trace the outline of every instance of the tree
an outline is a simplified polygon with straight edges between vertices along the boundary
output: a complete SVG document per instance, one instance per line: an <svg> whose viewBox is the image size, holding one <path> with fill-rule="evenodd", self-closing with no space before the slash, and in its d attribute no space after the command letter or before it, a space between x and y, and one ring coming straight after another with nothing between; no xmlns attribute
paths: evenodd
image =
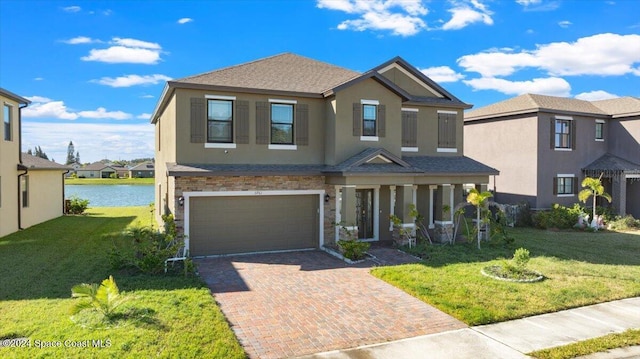
<svg viewBox="0 0 640 359"><path fill-rule="evenodd" d="M605 198L608 202L612 202L612 196L604 192L604 187L601 182L602 173L599 178L595 178L587 177L583 180L581 184L584 189L579 192L578 197L581 202L586 203L589 198L593 196L593 208L592 227L597 228L597 221L594 221L596 217L596 201L597 197Z"/></svg>
<svg viewBox="0 0 640 359"><path fill-rule="evenodd" d="M472 188L469 193L467 197L467 202L475 206L476 206L477 223L477 239L478 249L480 249L481 232L480 231L482 224L480 220L481 211L485 206L488 198L492 197L491 193L487 191L480 192L476 188Z"/></svg>
<svg viewBox="0 0 640 359"><path fill-rule="evenodd" d="M31 148L30 147L27 151L27 154L32 155L33 155L33 152Z"/></svg>
<svg viewBox="0 0 640 359"><path fill-rule="evenodd" d="M35 149L35 154L33 154L37 157L43 158L44 159L49 160L48 156L46 154L41 148L40 146L36 146Z"/></svg>
<svg viewBox="0 0 640 359"><path fill-rule="evenodd" d="M74 155L75 151L74 146L72 141L70 141L69 146L68 144L66 163L64 164L69 165L73 163L76 162L76 158Z"/></svg>
<svg viewBox="0 0 640 359"><path fill-rule="evenodd" d="M79 152L76 152L75 161L76 163L81 164L80 160L80 156Z"/></svg>

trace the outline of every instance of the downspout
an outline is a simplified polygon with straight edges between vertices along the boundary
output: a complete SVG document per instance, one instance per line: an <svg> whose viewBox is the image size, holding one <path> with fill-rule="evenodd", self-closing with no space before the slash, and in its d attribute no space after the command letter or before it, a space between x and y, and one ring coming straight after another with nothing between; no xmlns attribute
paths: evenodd
<svg viewBox="0 0 640 359"><path fill-rule="evenodd" d="M22 170L25 172L18 175L17 192L17 199L18 229L20 230L24 229L22 226L22 209L20 201L21 197L21 187L20 185L21 181L21 177L28 173L28 168L22 164L22 151L21 120L21 110L29 105L25 104L21 107L19 103L18 112L18 133L19 155L18 170Z"/></svg>
<svg viewBox="0 0 640 359"><path fill-rule="evenodd" d="M65 195L65 181L66 175L71 171L70 169L62 173L62 204L63 214L66 214Z"/></svg>
<svg viewBox="0 0 640 359"><path fill-rule="evenodd" d="M18 212L17 210L18 218L18 229L20 230L24 229L22 226L22 218L21 213L22 215L21 196L21 187L20 185L21 181L21 177L27 174L28 172L28 168L22 164L18 164L18 170L20 170L24 171L23 173L18 175L17 194L17 202Z"/></svg>

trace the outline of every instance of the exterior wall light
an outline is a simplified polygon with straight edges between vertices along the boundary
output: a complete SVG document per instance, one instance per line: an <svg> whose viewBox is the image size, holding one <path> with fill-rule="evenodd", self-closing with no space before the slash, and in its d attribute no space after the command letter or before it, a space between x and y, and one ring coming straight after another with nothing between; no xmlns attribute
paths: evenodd
<svg viewBox="0 0 640 359"><path fill-rule="evenodd" d="M181 205L181 207L184 206L184 200L185 200L183 196L180 196L178 199L178 203L180 207Z"/></svg>
<svg viewBox="0 0 640 359"><path fill-rule="evenodd" d="M330 195L329 194L325 194L325 195L324 199L325 203L329 203L330 199Z"/></svg>

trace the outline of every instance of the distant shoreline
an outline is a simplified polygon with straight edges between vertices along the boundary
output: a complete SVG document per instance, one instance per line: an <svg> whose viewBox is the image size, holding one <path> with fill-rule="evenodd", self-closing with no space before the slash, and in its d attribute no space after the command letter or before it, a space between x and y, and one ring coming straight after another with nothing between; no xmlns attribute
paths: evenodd
<svg viewBox="0 0 640 359"><path fill-rule="evenodd" d="M108 178L65 178L64 183L66 185L154 185L154 178L120 178L116 179Z"/></svg>

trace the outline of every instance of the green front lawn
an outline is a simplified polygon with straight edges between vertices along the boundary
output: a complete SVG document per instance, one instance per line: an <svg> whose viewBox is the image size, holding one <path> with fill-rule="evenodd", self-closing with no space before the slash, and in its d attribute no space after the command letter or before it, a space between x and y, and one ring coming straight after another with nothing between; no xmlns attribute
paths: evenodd
<svg viewBox="0 0 640 359"><path fill-rule="evenodd" d="M27 338L27 341L13 342L32 347L0 348L0 357L37 358L77 358L96 357L129 358L151 357L210 358L244 358L245 354L204 283L195 276L185 277L180 275L152 276L126 273L109 269L107 254L114 241L126 227L150 223L148 207L123 207L119 208L92 208L86 216L69 216L56 219L0 239L0 255L2 262L0 269L0 340L10 338ZM92 329L80 327L70 320L69 310L76 299L71 299L71 287L82 282L99 283L111 274L129 299L125 305L139 313L139 319L123 322L122 326L110 329ZM36 346L55 345L60 347L37 348Z"/></svg>
<svg viewBox="0 0 640 359"><path fill-rule="evenodd" d="M472 244L429 246L425 251L427 258L423 263L388 267L381 267L371 270L374 275L433 305L470 325L486 324L640 295L640 232L627 233L605 232L557 232L518 228L509 230L515 241L512 245L485 243L480 251ZM528 249L531 254L530 268L544 274L548 279L535 283L516 283L499 281L483 276L480 272L483 267L500 264L502 259L512 257L515 249L520 247Z"/></svg>
<svg viewBox="0 0 640 359"><path fill-rule="evenodd" d="M154 185L154 178L118 178L114 179L110 178L65 178L65 184L70 185Z"/></svg>

